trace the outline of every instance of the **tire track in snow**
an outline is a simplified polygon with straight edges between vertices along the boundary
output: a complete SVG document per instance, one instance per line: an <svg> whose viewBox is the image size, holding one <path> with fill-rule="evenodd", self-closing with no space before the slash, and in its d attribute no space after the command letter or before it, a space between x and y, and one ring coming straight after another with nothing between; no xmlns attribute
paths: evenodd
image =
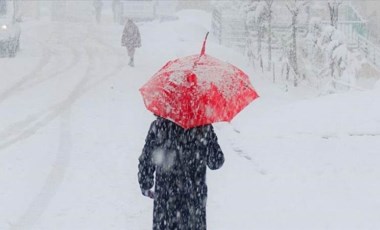
<svg viewBox="0 0 380 230"><path fill-rule="evenodd" d="M17 138L5 144L1 145L0 149L4 148L10 145L28 137L35 133L37 129L43 127L57 116L62 115L61 125L60 146L55 163L41 190L22 216L18 219L17 223L11 225L11 230L18 230L27 229L36 223L46 209L56 193L63 180L66 169L69 163L69 158L71 145L70 130L70 120L66 114L71 114L66 110L70 110L70 106L82 95L96 86L122 69L121 61L113 71L105 75L98 81L90 85L87 84L93 75L93 59L94 55L91 54L91 50L87 49L87 53L89 57L89 64L86 73L83 78L70 95L65 101L54 106L55 108L43 119L30 128L21 133ZM32 120L33 116L28 120Z"/></svg>
<svg viewBox="0 0 380 230"><path fill-rule="evenodd" d="M122 71L123 68L125 68L125 62L123 54L120 51L120 50L111 46L105 42L101 40L96 36L93 36L95 42L96 42L107 48L108 51L112 50L111 54L112 53L117 54L118 58L118 63L114 69L109 73L103 76L102 78L95 82L91 84L86 87L86 90L90 90L90 89L95 87L101 83L107 80L111 77Z"/></svg>
<svg viewBox="0 0 380 230"><path fill-rule="evenodd" d="M53 165L52 169L49 173L42 188L25 211L16 222L11 224L11 230L19 230L30 229L41 217L55 195L63 181L69 163L71 147L71 105L74 103L81 93L81 91L87 82L92 76L91 72L93 71L93 55L90 55L90 50L86 48L86 54L88 55L89 61L85 74L65 101L56 105L52 112L41 121L32 129L38 129L44 126L58 116L61 116L60 130L61 128L59 147L55 162ZM25 134L31 133L33 131L30 131Z"/></svg>
<svg viewBox="0 0 380 230"><path fill-rule="evenodd" d="M89 56L89 64L85 75L81 82L78 85L71 95L71 102L67 100L67 106L62 108L64 111L61 117L61 124L60 145L56 160L41 190L29 206L24 214L18 219L17 223L11 225L11 230L22 230L27 229L34 225L43 214L58 190L63 181L66 170L69 164L71 145L70 106L82 95L89 90L96 86L122 69L121 63L124 63L119 59L119 65L111 72L105 75L99 80L91 85L86 87L88 80L92 75L93 68L91 68L94 64L93 55L91 54L91 50L86 49L87 53Z"/></svg>
<svg viewBox="0 0 380 230"><path fill-rule="evenodd" d="M19 82L19 84L13 86L9 91L7 96L17 91L27 90L27 89L52 79L60 75L62 75L76 66L81 58L81 54L77 48L72 45L66 45L66 43L62 43L65 48L69 49L72 56L70 63L62 69L55 72L42 79L36 80L32 77L25 81ZM34 122L44 115L44 113L48 113L49 109L43 110L42 111L28 116L24 119L18 122L11 124L0 133L0 140L5 140L13 135L17 135L23 131L26 127ZM51 59L52 54L56 54L46 45L44 45L40 42L38 42L45 51L49 53ZM42 67L35 68L39 71L34 71L26 76L32 76L39 75L35 73L39 73L45 65ZM44 58L41 63L47 62ZM51 33L51 37L54 35ZM55 36L58 37L58 35Z"/></svg>
<svg viewBox="0 0 380 230"><path fill-rule="evenodd" d="M88 30L84 31L84 35L80 36L75 36L67 39L63 39L65 34L66 34L66 30L61 28L64 28L68 25L58 23L55 27L55 31L53 32L51 36L51 40L53 41L53 45L58 46L56 45L61 45L65 48L69 49L72 57L70 63L64 67L59 70L56 71L43 78L38 79L31 82L24 87L19 89L19 91L28 89L44 82L55 79L57 77L67 72L72 69L78 64L80 59L81 59L80 52L78 52L77 48L73 46L73 44L77 44L78 42L82 41L83 36L87 38L88 32ZM61 58L64 59L66 58Z"/></svg>
<svg viewBox="0 0 380 230"><path fill-rule="evenodd" d="M47 111L43 112L42 111L36 114L27 116L24 120L12 124L6 128L4 130L0 135L0 140L3 140L9 137L13 134L16 135L22 131L27 126L31 124L40 118ZM73 57L71 60L70 64L61 70L54 73L48 77L30 83L30 84L23 86L25 87L21 86L16 90L18 91L27 90L27 89L35 86L38 84L45 82L65 73L67 71L72 69L78 64L81 57L79 51L72 47L70 47Z"/></svg>
<svg viewBox="0 0 380 230"><path fill-rule="evenodd" d="M0 103L1 103L11 95L14 93L21 87L25 84L30 81L34 78L40 75L44 68L45 67L51 62L52 55L52 51L47 48L46 46L42 45L43 49L43 56L40 60L36 67L29 73L25 75L18 81L9 88L4 91L5 92L0 93Z"/></svg>
<svg viewBox="0 0 380 230"><path fill-rule="evenodd" d="M47 177L43 186L41 190L34 199L25 212L18 220L16 224L11 225L11 230L19 230L28 229L35 224L42 215L51 202L62 183L66 172L67 166L69 165L71 148L71 111L68 107L65 112L61 115L60 128L59 146L55 162L54 163L52 169Z"/></svg>
<svg viewBox="0 0 380 230"><path fill-rule="evenodd" d="M67 108L72 104L78 99L80 95L84 93L82 89L83 89L86 84L90 79L92 75L90 74L91 70L91 61L92 57L88 53L90 51L86 50L89 56L90 62L87 68L86 72L79 83L74 87L74 89L65 100L52 106L48 110L44 115L40 115L45 113L41 112L29 116L35 119L27 119L21 122L24 126L27 120L31 125L23 130L21 130L18 134L8 133L1 135L3 138L7 139L6 136L11 137L10 140L0 141L0 150L4 149L16 143L33 135L41 128L45 126L60 115ZM23 125L18 124L14 127L20 127Z"/></svg>
<svg viewBox="0 0 380 230"><path fill-rule="evenodd" d="M0 133L0 150L5 149L16 143L21 141L34 135L38 130L47 125L64 111L65 107L72 104L87 92L116 74L122 70L125 66L124 62L121 58L121 56L119 53L119 62L117 66L110 72L104 75L98 80L92 83L89 82L93 75L92 70L88 69L86 75L67 99L50 107L46 113L42 111L32 115L30 115L24 120L11 125L2 133ZM88 49L87 49L86 48L89 59L92 59L95 55L89 53L94 52ZM109 48L111 47L95 39L93 40ZM29 127L25 128L24 127L29 125ZM90 63L89 68L92 66Z"/></svg>
<svg viewBox="0 0 380 230"><path fill-rule="evenodd" d="M73 68L78 62L80 58L79 54L75 48L67 46L66 43L62 43L64 47L69 48L71 51L73 57L68 65L61 69L52 73L48 74L44 73L44 69L52 62L52 57L54 57L54 52L52 48L49 48L48 43L53 40L54 36L58 37L57 33L60 32L60 25L56 25L55 29L58 31L54 32L51 32L49 38L43 42L37 41L42 48L43 46L43 56L40 61L34 69L29 73L25 75L17 82L12 86L0 94L0 103L16 92L25 90L48 80L51 80ZM40 77L45 75L49 75L47 77L41 78ZM28 39L37 40L31 37ZM55 43L52 44L56 45Z"/></svg>
<svg viewBox="0 0 380 230"><path fill-rule="evenodd" d="M56 78L59 76L64 74L75 67L79 62L80 58L80 54L75 48L71 47L68 48L72 51L71 52L73 57L68 65L63 68L52 73L45 77L33 81L28 84L25 84L25 86L19 88L18 91L23 91L36 86L40 84Z"/></svg>

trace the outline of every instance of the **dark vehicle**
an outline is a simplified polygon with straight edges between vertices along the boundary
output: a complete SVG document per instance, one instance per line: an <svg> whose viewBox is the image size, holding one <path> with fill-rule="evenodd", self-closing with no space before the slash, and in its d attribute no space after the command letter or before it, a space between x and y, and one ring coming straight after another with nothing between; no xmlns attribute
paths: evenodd
<svg viewBox="0 0 380 230"><path fill-rule="evenodd" d="M21 31L20 27L17 23L13 23L3 19L0 19L0 57L15 57L18 50L19 50L20 46L20 37Z"/></svg>

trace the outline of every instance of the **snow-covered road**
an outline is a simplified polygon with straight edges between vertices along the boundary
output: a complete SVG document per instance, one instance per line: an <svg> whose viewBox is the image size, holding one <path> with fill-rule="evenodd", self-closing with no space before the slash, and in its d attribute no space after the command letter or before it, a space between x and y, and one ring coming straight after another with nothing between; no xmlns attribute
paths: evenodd
<svg viewBox="0 0 380 230"><path fill-rule="evenodd" d="M99 121L107 123L114 120L111 116L119 110L110 111L108 106L100 108L97 101L104 100L105 104L112 100L111 95L113 88L111 84L104 85L109 79L121 73L125 65L126 56L123 50L114 48L108 44L99 39L99 29L91 25L83 25L56 23L47 23L42 26L30 25L30 29L24 29L22 51L17 58L0 60L7 74L2 75L3 81L1 99L1 138L0 147L3 163L8 162L1 168L6 170L2 174L2 188L4 188L1 198L3 208L1 225L1 229L29 229L37 223L48 208L68 203L67 198L77 198L81 193L69 192L59 197L60 191L69 186L77 187L75 180L68 179L72 168L71 162L78 162L78 155L73 155L78 149L74 146L92 135L83 130L83 122L78 122L78 118L88 121L87 126L92 127L100 127ZM103 120L92 110L103 110L109 112L110 117ZM83 165L91 165L93 170L99 169L90 163L93 159L84 159ZM91 131L94 135L105 130L96 129ZM118 131L108 130L111 138ZM99 154L87 156L98 160ZM110 155L109 150L104 152L106 159ZM94 92L96 96L89 96L90 91ZM79 174L86 174L86 170L82 170ZM73 206L81 207L80 202ZM66 225L62 229L70 229ZM92 178L99 178L94 174ZM119 158L112 159L118 162Z"/></svg>
<svg viewBox="0 0 380 230"><path fill-rule="evenodd" d="M137 50L135 60L136 68L129 68L126 51L120 45L122 27L110 24L99 25L51 22L43 20L23 23L23 36L20 53L13 59L0 59L1 82L0 95L0 229L55 230L146 230L151 229L152 215L152 201L140 195L137 179L137 160L143 146L146 133L153 117L145 108L138 90L167 60L200 52L204 34L209 28L209 14L196 11L185 11L180 14L180 20L164 22L155 21L139 24L142 36L142 48ZM216 44L211 36L206 52L236 65L248 72L261 97L238 115L232 124L215 124L216 131L226 156L226 163L222 169L208 172L209 195L208 202L208 228L217 230L286 229L379 229L380 197L380 154L380 103L373 99L380 95L379 91L357 92L312 99L293 92L285 92L281 86L270 84L265 77L249 68L244 58L240 54Z"/></svg>

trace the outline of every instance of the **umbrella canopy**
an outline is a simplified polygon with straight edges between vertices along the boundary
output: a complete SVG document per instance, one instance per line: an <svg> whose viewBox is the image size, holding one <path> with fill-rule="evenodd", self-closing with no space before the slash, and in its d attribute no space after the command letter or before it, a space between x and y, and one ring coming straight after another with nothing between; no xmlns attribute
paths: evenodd
<svg viewBox="0 0 380 230"><path fill-rule="evenodd" d="M169 62L165 65L146 83L140 89L146 108L157 115L171 120L186 129L221 121L231 121L233 117L257 97L259 96L251 84L247 75L241 70L233 65L220 60L209 55L205 54L205 43L207 38L207 34L200 55L194 55L181 58Z"/></svg>

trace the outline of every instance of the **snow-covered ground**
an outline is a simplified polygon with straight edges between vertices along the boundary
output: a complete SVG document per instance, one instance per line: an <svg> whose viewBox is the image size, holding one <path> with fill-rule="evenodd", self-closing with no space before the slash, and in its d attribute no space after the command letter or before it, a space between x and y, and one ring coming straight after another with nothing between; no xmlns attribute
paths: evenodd
<svg viewBox="0 0 380 230"><path fill-rule="evenodd" d="M158 21L139 23L143 46L136 51L135 68L129 68L126 50L120 46L122 27L104 21L101 25L52 22L46 19L22 22L21 52L14 59L0 58L0 229L55 230L151 230L153 201L141 195L137 181L137 164L150 123L155 118L145 108L138 90L155 72L169 60L200 52L205 33L210 29L210 14L189 10L180 12L178 21ZM353 91L342 94L317 97L303 89L285 91L282 86L271 84L268 79L249 67L244 57L232 50L219 46L211 36L205 49L208 54L236 65L248 73L260 96L234 119L232 123L220 123L215 125L220 144L224 150L226 162L220 170L208 172L209 193L207 210L208 228L218 230L273 230L351 229L356 230L380 229L380 86L364 92Z"/></svg>

